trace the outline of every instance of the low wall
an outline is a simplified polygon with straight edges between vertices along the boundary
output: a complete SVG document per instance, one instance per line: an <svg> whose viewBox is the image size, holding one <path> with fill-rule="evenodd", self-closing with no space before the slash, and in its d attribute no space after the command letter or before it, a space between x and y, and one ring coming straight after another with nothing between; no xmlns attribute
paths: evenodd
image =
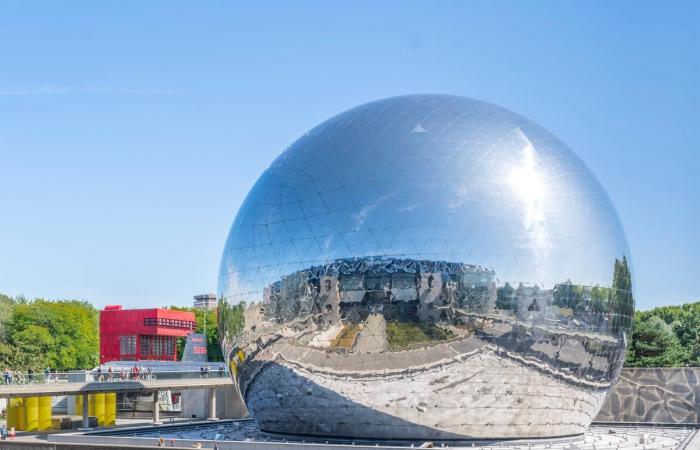
<svg viewBox="0 0 700 450"><path fill-rule="evenodd" d="M153 450L154 446L153 444L145 446L143 445L122 445L116 446L113 444L93 444L57 443L18 441L0 441L0 448L4 450L77 450L104 449L104 450L117 449L132 449L136 450L143 449ZM192 450L192 447L167 447L174 450L185 449Z"/></svg>
<svg viewBox="0 0 700 450"><path fill-rule="evenodd" d="M601 422L645 422L687 424L700 424L700 368L624 368L622 372L620 378L606 399L600 412L595 420Z"/></svg>

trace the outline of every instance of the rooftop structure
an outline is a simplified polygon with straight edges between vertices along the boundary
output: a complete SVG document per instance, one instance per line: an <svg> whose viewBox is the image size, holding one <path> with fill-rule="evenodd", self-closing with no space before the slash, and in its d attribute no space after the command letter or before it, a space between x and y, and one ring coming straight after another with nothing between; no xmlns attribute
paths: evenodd
<svg viewBox="0 0 700 450"><path fill-rule="evenodd" d="M215 309L217 304L217 299L216 294L203 294L194 296L194 308L208 310Z"/></svg>

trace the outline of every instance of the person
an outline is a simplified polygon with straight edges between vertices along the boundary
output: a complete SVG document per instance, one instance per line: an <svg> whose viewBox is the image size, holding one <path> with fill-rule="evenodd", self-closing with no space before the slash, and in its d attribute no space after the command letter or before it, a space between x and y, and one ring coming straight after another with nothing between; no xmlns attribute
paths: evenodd
<svg viewBox="0 0 700 450"><path fill-rule="evenodd" d="M165 442L164 438L161 436L158 440L158 447L162 447L164 446L164 442Z"/></svg>
<svg viewBox="0 0 700 450"><path fill-rule="evenodd" d="M14 426L13 425L10 429L8 436L9 436L10 440L12 440L14 439L16 435Z"/></svg>
<svg viewBox="0 0 700 450"><path fill-rule="evenodd" d="M30 367L27 372L28 376L28 383L30 383L30 384L34 382L34 372L32 368Z"/></svg>
<svg viewBox="0 0 700 450"><path fill-rule="evenodd" d="M223 364L220 364L218 369L219 373L219 377L222 378L224 377L224 368Z"/></svg>
<svg viewBox="0 0 700 450"><path fill-rule="evenodd" d="M0 428L0 440L6 440L7 432L5 424L2 424Z"/></svg>
<svg viewBox="0 0 700 450"><path fill-rule="evenodd" d="M102 372L102 367L100 366L98 366L97 371L97 378L100 382L104 380Z"/></svg>
<svg viewBox="0 0 700 450"><path fill-rule="evenodd" d="M46 367L44 370L45 382L48 384L50 381L51 375L51 371L49 367Z"/></svg>
<svg viewBox="0 0 700 450"><path fill-rule="evenodd" d="M213 448L213 450L219 450L219 447L217 442L215 442Z"/></svg>
<svg viewBox="0 0 700 450"><path fill-rule="evenodd" d="M124 381L125 379L126 381L126 373L124 368L123 366L120 370L120 380Z"/></svg>
<svg viewBox="0 0 700 450"><path fill-rule="evenodd" d="M3 375L4 379L6 385L9 385L11 381L11 376L9 368L7 368L3 371Z"/></svg>
<svg viewBox="0 0 700 450"><path fill-rule="evenodd" d="M114 381L114 371L112 365L108 366L108 381L110 382Z"/></svg>

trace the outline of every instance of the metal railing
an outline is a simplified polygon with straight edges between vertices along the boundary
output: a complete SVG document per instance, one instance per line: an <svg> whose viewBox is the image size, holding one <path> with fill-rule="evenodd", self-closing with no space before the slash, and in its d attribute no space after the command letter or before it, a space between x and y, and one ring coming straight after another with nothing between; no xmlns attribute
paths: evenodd
<svg viewBox="0 0 700 450"><path fill-rule="evenodd" d="M91 370L79 371L41 373L19 372L0 372L0 385L52 384L65 383L115 382L136 382L164 380L201 379L218 378L229 378L229 372L225 369L213 368L209 370L181 370L165 371L141 370L137 371L116 369L111 372L103 367L102 371L95 369Z"/></svg>

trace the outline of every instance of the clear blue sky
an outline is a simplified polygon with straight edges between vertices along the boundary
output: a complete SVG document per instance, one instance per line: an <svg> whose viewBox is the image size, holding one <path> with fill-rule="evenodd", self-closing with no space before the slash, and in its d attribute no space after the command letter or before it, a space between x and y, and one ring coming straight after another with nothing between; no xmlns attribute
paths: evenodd
<svg viewBox="0 0 700 450"><path fill-rule="evenodd" d="M190 303L193 294L215 291L219 258L230 223L250 186L276 155L305 131L335 113L374 99L407 93L449 93L483 99L522 113L557 134L584 159L611 195L623 222L632 249L638 305L643 308L700 299L700 180L700 2L563 2L559 1L507 2L375 2L244 2L28 2L0 2L0 292L31 297L86 299L99 306L118 302L130 307Z"/></svg>

